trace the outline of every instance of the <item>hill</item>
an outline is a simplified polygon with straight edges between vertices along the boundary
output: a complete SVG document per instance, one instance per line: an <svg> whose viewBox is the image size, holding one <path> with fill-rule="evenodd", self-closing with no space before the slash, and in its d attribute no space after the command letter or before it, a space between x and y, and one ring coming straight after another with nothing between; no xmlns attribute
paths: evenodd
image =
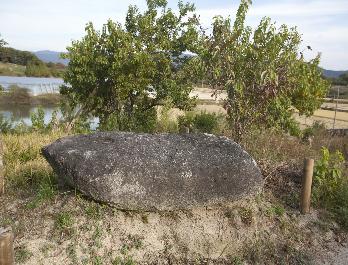
<svg viewBox="0 0 348 265"><path fill-rule="evenodd" d="M64 63L45 62L40 59L37 55L31 52L27 51L18 50L10 47L2 47L0 50L0 75L5 76L20 76L43 77L61 77L64 71L65 67Z"/></svg>
<svg viewBox="0 0 348 265"><path fill-rule="evenodd" d="M331 70L322 69L323 73L324 76L328 78L337 78L341 75L345 73L348 73L348 70L343 71L339 71Z"/></svg>
<svg viewBox="0 0 348 265"><path fill-rule="evenodd" d="M57 63L61 63L65 65L67 65L69 60L60 58L60 54L63 52L59 52L47 50L43 50L41 51L33 52L39 59L47 63L50 62Z"/></svg>

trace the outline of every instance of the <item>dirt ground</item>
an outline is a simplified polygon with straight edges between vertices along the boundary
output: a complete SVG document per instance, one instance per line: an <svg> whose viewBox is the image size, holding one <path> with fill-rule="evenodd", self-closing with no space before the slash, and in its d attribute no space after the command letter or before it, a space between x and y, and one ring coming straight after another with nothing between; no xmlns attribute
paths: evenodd
<svg viewBox="0 0 348 265"><path fill-rule="evenodd" d="M38 265L45 264L158 264L276 264L267 260L275 254L283 264L335 264L332 260L346 264L345 252L341 251L339 256L335 257L341 248L344 235L339 232L334 224L323 221L317 211L313 211L308 215L300 215L297 209L288 207L284 210L278 210L275 200L270 197L259 197L213 208L205 208L182 211L157 213L153 212L144 213L121 211L94 202L70 192L57 195L54 200L45 202L36 208L29 208L31 198L19 199L8 197L1 197L0 224L7 223L13 227L16 235L15 241L16 259L18 264ZM243 258L244 263L235 263ZM63 215L70 216L63 219Z"/></svg>
<svg viewBox="0 0 348 265"><path fill-rule="evenodd" d="M327 128L333 128L339 129L344 128L348 128L348 104L338 103L337 108L341 110L345 110L346 112L337 111L336 116L335 127L334 124L335 111L329 110L320 109L315 112L313 116L308 118L300 116L297 114L294 115L303 127L312 125L316 120L325 124ZM226 99L227 96L225 92L219 93L216 97L212 97L213 91L208 88L196 88L191 94L191 96L196 96L197 98L206 102L206 104L199 104L196 108L196 110L201 111L213 112L222 113L227 113L221 105L221 100ZM328 108L336 108L336 103L325 102L321 107ZM209 100L212 104L209 104Z"/></svg>

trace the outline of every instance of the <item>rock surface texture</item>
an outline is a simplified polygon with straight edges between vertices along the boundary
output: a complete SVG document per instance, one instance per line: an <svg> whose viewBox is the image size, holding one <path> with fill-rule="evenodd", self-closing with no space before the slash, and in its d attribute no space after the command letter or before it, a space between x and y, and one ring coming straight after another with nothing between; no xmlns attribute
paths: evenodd
<svg viewBox="0 0 348 265"><path fill-rule="evenodd" d="M59 176L60 180L79 190L84 194L98 201L104 202L122 209L151 211L156 210L164 210L187 209L200 206L210 206L237 200L245 196L255 193L262 185L261 173L253 158L236 143L224 137L202 134L145 134L118 132L101 132L92 134L65 137L43 148L43 154Z"/></svg>

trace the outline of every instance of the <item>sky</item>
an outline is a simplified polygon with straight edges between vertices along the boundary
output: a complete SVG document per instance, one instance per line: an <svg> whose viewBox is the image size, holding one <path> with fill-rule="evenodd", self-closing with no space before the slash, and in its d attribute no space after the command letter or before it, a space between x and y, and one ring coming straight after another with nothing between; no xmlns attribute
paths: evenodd
<svg viewBox="0 0 348 265"><path fill-rule="evenodd" d="M143 9L146 5L146 0L6 0L0 0L0 33L2 38L10 44L8 46L23 50L33 51L44 50L65 51L66 47L70 45L71 41L81 39L84 35L84 29L87 22L91 21L99 29L109 19L123 23L129 4L136 5ZM313 58L317 53L321 52L321 66L327 69L338 70L348 70L348 0L254 0L247 16L247 24L253 27L257 26L262 17L269 16L277 25L286 24L290 26L297 26L298 30L302 35L303 47L312 46L312 51L305 51L306 58ZM212 19L215 15L230 16L234 19L239 4L238 0L188 0L196 5L196 11L200 16L202 24L206 27L210 27ZM175 10L177 0L168 0L170 6Z"/></svg>

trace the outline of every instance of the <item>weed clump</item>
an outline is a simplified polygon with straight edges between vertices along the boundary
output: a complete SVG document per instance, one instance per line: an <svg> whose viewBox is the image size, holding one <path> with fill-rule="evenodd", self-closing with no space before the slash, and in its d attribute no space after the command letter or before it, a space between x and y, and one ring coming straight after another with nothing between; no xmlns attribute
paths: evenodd
<svg viewBox="0 0 348 265"><path fill-rule="evenodd" d="M214 134L221 134L225 125L226 121L224 115L220 114L213 113L209 113L205 111L199 113L191 112L186 112L185 114L178 117L178 124L179 128L187 128L191 131L194 132Z"/></svg>
<svg viewBox="0 0 348 265"><path fill-rule="evenodd" d="M344 158L341 152L337 151L333 153L326 148L322 147L322 155L321 159L317 161L314 171L313 198L316 205L327 209L332 212L337 222L341 224L343 228L348 229L348 177L344 175L343 168L344 170Z"/></svg>
<svg viewBox="0 0 348 265"><path fill-rule="evenodd" d="M74 222L72 215L68 212L60 212L56 217L56 228L59 230L63 230L61 231L67 230L71 228Z"/></svg>
<svg viewBox="0 0 348 265"><path fill-rule="evenodd" d="M26 262L34 255L25 247L27 246L20 246L15 252L15 261L17 264L21 264Z"/></svg>

